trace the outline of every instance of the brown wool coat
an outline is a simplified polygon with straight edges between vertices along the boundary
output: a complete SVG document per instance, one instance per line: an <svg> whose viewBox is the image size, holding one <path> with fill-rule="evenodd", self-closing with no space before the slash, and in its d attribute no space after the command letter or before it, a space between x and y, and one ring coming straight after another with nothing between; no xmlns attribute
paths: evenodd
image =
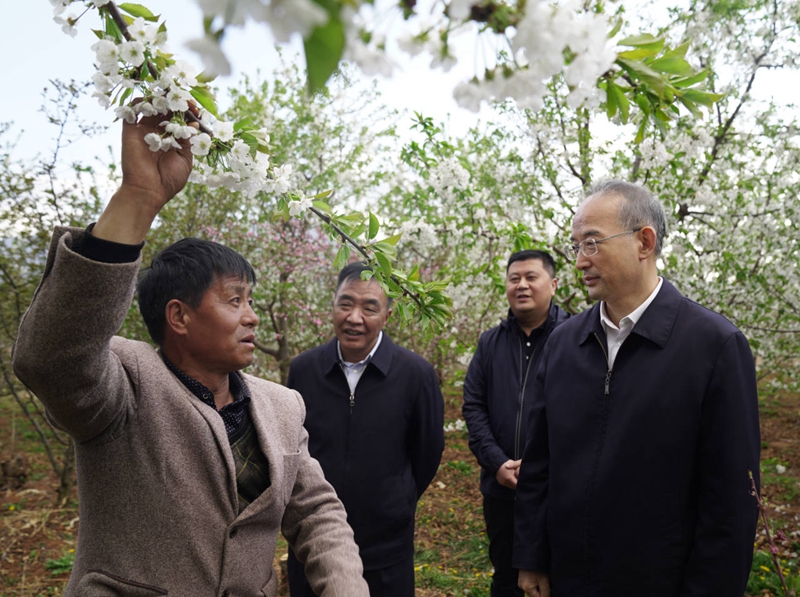
<svg viewBox="0 0 800 597"><path fill-rule="evenodd" d="M245 374L244 378L252 395L251 413L261 447L269 461L271 486L238 516L234 463L222 419L171 374L151 345L115 337L131 302L139 264L103 264L86 259L69 248L84 231L64 228L55 231L41 284L19 330L12 361L18 377L41 399L54 422L75 438L80 509L78 545L73 571L65 594L70 597L123 596L251 597L277 595L277 575L272 566L278 532L282 531L306 565L309 579L320 595L327 597L369 597L357 548L343 508L316 461L308 455L303 401L297 392Z"/></svg>

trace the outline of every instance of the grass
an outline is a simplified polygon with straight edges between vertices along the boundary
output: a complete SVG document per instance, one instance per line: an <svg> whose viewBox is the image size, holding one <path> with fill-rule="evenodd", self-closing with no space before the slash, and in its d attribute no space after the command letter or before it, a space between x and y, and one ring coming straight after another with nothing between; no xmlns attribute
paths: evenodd
<svg viewBox="0 0 800 597"><path fill-rule="evenodd" d="M75 557L74 550L70 550L66 552L59 559L48 559L45 563L45 568L54 576L62 574L71 571L73 567Z"/></svg>
<svg viewBox="0 0 800 597"><path fill-rule="evenodd" d="M749 595L768 595L783 596L784 592L771 555L764 551L757 551L754 555L751 571L746 590ZM797 559L782 559L780 561L783 575L789 590L793 590L796 594L800 594L800 576ZM800 545L794 544L795 553L800 549Z"/></svg>
<svg viewBox="0 0 800 597"><path fill-rule="evenodd" d="M446 450L437 476L421 500L418 508L415 565L418 597L490 597L491 571L478 487L480 470L469 449L467 432L455 427L446 434ZM38 493L17 493L0 508L0 525L18 520L20 532L37 532L15 558L17 569L5 568L0 557L0 597L43 597L61 594L67 573L72 568L75 527L68 522L77 516L74 502L62 510L56 510ZM762 425L780 423L780 432L769 437L765 432L764 457L761 465L764 493L769 498L771 524L774 529L782 529L789 538L780 545L781 566L790 587L800 595L800 548L798 524L800 492L798 481L800 465L796 455L785 447L793 445L784 438L796 438L795 430L800 418L796 411L797 396L780 400L770 400L764 405L769 412L762 412ZM755 556L747 588L747 595L762 597L785 597L760 528ZM24 435L25 422L17 415L17 447L27 449L33 454L38 441ZM448 421L458 420L457 401L447 400ZM30 572L36 561L41 571L38 580L21 572L25 564ZM40 454L33 458L35 470L50 471ZM280 554L287 548L282 538L277 549ZM0 415L10 412L5 404L0 410ZM0 436L0 446L8 438ZM4 546L0 539L0 555ZM8 397L0 397L1 404Z"/></svg>

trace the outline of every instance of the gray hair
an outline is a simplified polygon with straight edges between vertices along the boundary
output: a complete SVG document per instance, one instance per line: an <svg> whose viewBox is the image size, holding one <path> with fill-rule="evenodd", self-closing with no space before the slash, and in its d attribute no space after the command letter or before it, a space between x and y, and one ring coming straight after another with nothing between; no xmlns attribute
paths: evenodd
<svg viewBox="0 0 800 597"><path fill-rule="evenodd" d="M666 233L666 216L662 204L643 186L619 180L607 180L597 184L588 192L587 197L594 195L600 196L614 194L620 195L623 199L618 216L619 223L625 229L632 229L647 226L653 227L657 235L656 250L656 256L661 254Z"/></svg>

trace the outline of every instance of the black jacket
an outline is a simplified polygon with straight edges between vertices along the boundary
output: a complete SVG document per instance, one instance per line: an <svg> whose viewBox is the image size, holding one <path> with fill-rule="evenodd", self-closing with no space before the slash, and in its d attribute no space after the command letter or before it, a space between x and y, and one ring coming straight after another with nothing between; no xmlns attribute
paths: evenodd
<svg viewBox="0 0 800 597"><path fill-rule="evenodd" d="M463 387L464 400L462 411L469 433L469 445L482 469L480 485L482 493L499 498L514 499L514 491L500 485L496 479L496 474L501 465L510 459L520 459L527 435L527 419L532 399L533 382L545 342L555 328L570 316L552 302L548 319L532 334L535 344L531 360L525 360L525 337L510 310L508 317L500 325L485 332L480 337L476 351L470 363Z"/></svg>
<svg viewBox="0 0 800 597"><path fill-rule="evenodd" d="M517 488L514 567L549 573L553 597L734 597L743 595L750 569L757 516L756 500L750 495L749 470L758 481L760 438L754 359L744 336L725 318L681 296L667 280L619 350L611 371L607 365L607 344L597 305L562 325L551 335L535 381L531 434L524 452Z"/></svg>
<svg viewBox="0 0 800 597"><path fill-rule="evenodd" d="M386 567L413 555L414 520L417 501L437 472L444 446L443 417L444 404L437 377L431 365L420 356L393 343L384 332L380 345L359 380L351 403L349 386L339 361L336 339L301 354L292 361L287 385L301 393L307 408L305 426L309 434L309 453L319 460L327 479L336 490L345 507L366 570Z"/></svg>

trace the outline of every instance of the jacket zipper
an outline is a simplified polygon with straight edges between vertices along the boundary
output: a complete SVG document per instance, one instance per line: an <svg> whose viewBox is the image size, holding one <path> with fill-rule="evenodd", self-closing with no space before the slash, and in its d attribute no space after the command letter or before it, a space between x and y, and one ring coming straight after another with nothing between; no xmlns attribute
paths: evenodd
<svg viewBox="0 0 800 597"><path fill-rule="evenodd" d="M353 410L355 402L355 396L352 390L349 395L349 402L350 410L349 414L352 415ZM347 375L344 367L340 361L339 363L340 367L345 377L346 382L349 389L349 383L347 379Z"/></svg>
<svg viewBox="0 0 800 597"><path fill-rule="evenodd" d="M608 353L605 346L596 332L594 336L598 342L604 355L606 361L607 369L604 382L604 394L600 436L594 461L587 495L585 515L584 534L585 566L585 576L584 580L588 587L591 585L592 577L592 558L590 542L590 537L591 531L589 522L595 478L604 442L608 417L608 404L610 397L610 384L612 373L612 369L609 362Z"/></svg>
<svg viewBox="0 0 800 597"><path fill-rule="evenodd" d="M531 364L535 358L530 358L525 369L525 374L521 384L520 391L518 396L517 413L515 432L514 460L518 460L521 458L520 451L520 443L522 419L524 399L524 395ZM520 361L519 366L520 375L522 375L524 350L522 344L522 340L518 336L518 344L520 351L519 357ZM535 350L531 357L535 356L536 352Z"/></svg>

